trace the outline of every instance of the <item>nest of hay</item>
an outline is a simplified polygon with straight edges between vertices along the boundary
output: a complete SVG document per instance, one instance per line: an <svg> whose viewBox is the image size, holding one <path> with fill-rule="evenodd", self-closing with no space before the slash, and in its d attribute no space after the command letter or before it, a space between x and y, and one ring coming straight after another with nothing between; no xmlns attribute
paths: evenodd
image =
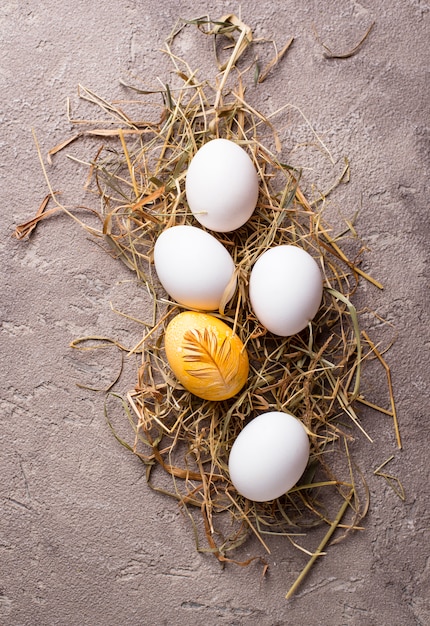
<svg viewBox="0 0 430 626"><path fill-rule="evenodd" d="M206 18L193 22L202 32L214 38L216 50L229 51L225 61L218 59L218 72L214 83L201 79L196 71L174 53L175 38L186 25L182 23L164 46L180 84L177 88L164 85L154 91L141 89L142 108L152 106L159 119L148 121L132 118L121 105L111 104L82 87L79 94L107 113L109 124L103 127L80 119L80 132L50 151L50 158L80 136L94 136L99 143L96 157L88 164L87 188L98 196L100 229L85 224L61 204L52 188L35 218L17 229L17 237L27 236L41 219L57 210L64 210L100 240L146 284L153 308L153 321L144 328L142 340L132 348L116 345L130 356L138 354L141 361L134 387L127 393L107 392L106 417L117 439L144 462L149 486L176 499L191 521L199 550L214 554L221 562L249 563L252 559L235 557L251 534L270 552L270 535L279 535L310 555L309 563L286 596L292 594L316 558L321 554L336 528L341 527L344 533L358 527L368 505L365 486L349 455L349 442L358 434L368 438L357 413L358 402L372 405L360 392L361 367L368 357L377 357L390 374L381 355L361 328L351 297L363 279L381 287L342 251L341 240L322 219L327 194L348 176L348 162L341 166L335 185L309 200L301 189L301 171L282 161L282 138L275 123L290 105L267 117L247 103L245 84L254 71L254 81L262 82L289 49L292 40L257 74L252 49L252 30L234 16L227 16L215 23ZM237 268L238 286L234 297L215 314L232 326L248 349L250 364L249 382L235 398L220 402L203 401L183 389L173 377L163 351L163 333L167 322L182 309L165 295L154 274L152 256L155 240L164 229L177 224L196 224L186 202L184 186L188 166L195 152L206 142L217 137L229 138L243 147L251 157L260 177L260 194L255 213L245 225L232 233L215 234L232 255ZM269 410L289 411L302 421L310 435L311 451L309 466L299 483L279 500L265 503L250 502L237 493L230 481L227 466L230 448L245 424L257 414ZM248 278L254 262L267 249L278 244L294 244L306 249L317 261L324 275L324 298L319 313L306 330L286 339L269 334L257 321L248 302ZM121 437L109 414L112 400L119 402L130 423L130 437ZM299 538L316 526L326 528L317 550L308 551ZM388 377L392 407L384 411L394 418L397 438L400 442L390 381ZM91 338L80 338L71 344L76 348L89 348ZM324 144L309 126L321 151L331 158ZM58 206L46 211L51 199Z"/></svg>

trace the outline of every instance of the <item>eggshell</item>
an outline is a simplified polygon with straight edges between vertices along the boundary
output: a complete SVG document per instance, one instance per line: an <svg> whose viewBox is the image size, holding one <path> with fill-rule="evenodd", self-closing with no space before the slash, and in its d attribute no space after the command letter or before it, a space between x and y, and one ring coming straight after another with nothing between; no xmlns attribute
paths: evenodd
<svg viewBox="0 0 430 626"><path fill-rule="evenodd" d="M269 249L260 256L251 271L249 286L249 297L252 308L257 318L263 326L276 335L285 336L293 335L303 330L314 317L320 307L323 290L323 281L321 272L317 263L310 254L301 248L291 245L281 245Z"/></svg>
<svg viewBox="0 0 430 626"><path fill-rule="evenodd" d="M188 391L201 398L208 400L225 400L237 394L246 382L249 370L248 356L245 347L240 339L227 324L215 317L204 313L187 311L176 315L168 325L165 332L165 348L167 359L172 370L176 377Z"/></svg>
<svg viewBox="0 0 430 626"><path fill-rule="evenodd" d="M309 441L305 428L301 422L289 413L273 411L261 414L248 423L239 434L232 447L229 458L229 471L231 480L237 491L248 499L260 502L276 499L284 494L294 486L305 470L309 457Z"/></svg>
<svg viewBox="0 0 430 626"><path fill-rule="evenodd" d="M191 211L199 222L208 229L220 232L232 231L243 225L251 216L256 206L259 190L258 175L251 159L245 150L233 141L221 138L212 140L203 145L197 152L190 163L186 178L186 196Z"/></svg>
<svg viewBox="0 0 430 626"><path fill-rule="evenodd" d="M205 310L217 310L225 293L227 301L233 296L236 286L236 281L234 275L235 267L232 257L224 246L212 235L199 228L187 225L178 225L163 231L157 240L154 249L154 264L159 280L169 295L177 302L187 307Z"/></svg>

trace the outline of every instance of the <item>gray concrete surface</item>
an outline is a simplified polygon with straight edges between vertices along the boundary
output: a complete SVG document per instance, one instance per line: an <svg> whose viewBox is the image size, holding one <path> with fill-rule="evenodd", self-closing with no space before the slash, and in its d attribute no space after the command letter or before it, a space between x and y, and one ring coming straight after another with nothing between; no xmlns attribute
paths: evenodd
<svg viewBox="0 0 430 626"><path fill-rule="evenodd" d="M430 5L424 0L243 2L124 0L95 3L88 0L3 0L0 9L1 194L1 404L0 624L9 625L183 625L423 626L430 623L429 545L428 258ZM296 42L272 78L248 94L255 106L268 113L289 102L300 107L324 139L339 164L345 154L351 161L351 182L338 188L329 211L336 227L360 209L356 226L367 247L363 266L384 284L383 292L363 284L357 295L356 306L369 309L393 323L397 341L386 356L392 372L404 449L397 452L391 420L364 408L361 417L375 444L358 437L353 451L369 483L371 502L365 530L330 548L313 570L294 599L286 603L284 594L307 559L282 540L273 541L268 574L263 580L258 566L221 568L213 557L197 553L188 522L173 502L149 491L141 465L114 441L103 418L103 397L78 388L76 382L94 382L99 364L71 352L69 342L79 335L113 334L131 344L140 338L140 329L111 311L109 302L133 315L144 316L145 296L126 269L107 257L63 214L43 224L29 241L19 242L11 237L14 226L32 216L47 190L30 131L34 128L44 153L72 132L66 113L66 97L70 97L76 114L84 112L75 92L79 82L108 99L130 97L118 80L153 84L171 70L159 50L178 17L193 18L209 12L212 18L238 11L259 37L274 38L280 47L292 35ZM48 170L52 181L68 204L88 202L82 189L86 172L61 155ZM195 67L211 60L211 47L190 28L180 40L181 51ZM376 25L357 55L347 59L326 59L314 35L314 26L323 41L336 51L350 48L372 21ZM383 373L370 366L363 383L366 394L380 403L388 403ZM407 494L404 504L373 470L393 453L389 471L401 480ZM299 139L303 121L291 114L291 144ZM72 154L93 153L94 144L69 147ZM106 380L117 370L115 355L106 360ZM388 342L391 331L381 326L381 340ZM377 337L378 326L369 315L370 330ZM318 174L319 156L309 162ZM250 541L249 554L260 549ZM289 156L300 161L300 151Z"/></svg>

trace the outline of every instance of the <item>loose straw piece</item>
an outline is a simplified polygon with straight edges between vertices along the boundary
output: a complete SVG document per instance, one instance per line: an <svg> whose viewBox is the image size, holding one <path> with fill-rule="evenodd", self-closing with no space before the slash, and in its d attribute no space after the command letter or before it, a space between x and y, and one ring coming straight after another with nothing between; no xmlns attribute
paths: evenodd
<svg viewBox="0 0 430 626"><path fill-rule="evenodd" d="M321 556L323 551L336 529L339 525L349 505L354 492L351 490L350 495L346 498L335 519L332 523L328 531L319 545L315 553L314 553L309 561L287 593L285 597L288 599L294 594L311 569L315 561Z"/></svg>
<svg viewBox="0 0 430 626"><path fill-rule="evenodd" d="M390 368L364 329L362 332L372 351L386 371L387 380L389 391L391 408L397 445L399 449L402 449L402 444L399 425L395 403L393 389L391 374Z"/></svg>
<svg viewBox="0 0 430 626"><path fill-rule="evenodd" d="M323 55L328 59L346 59L351 57L356 54L361 46L369 35L375 24L375 22L372 22L360 40L349 50L343 53L341 52L333 52L327 45L320 41L317 32L314 26L314 32L317 40L320 44L326 51Z"/></svg>
<svg viewBox="0 0 430 626"><path fill-rule="evenodd" d="M226 81L230 72L236 61L238 53L244 41L247 36L247 30L243 29L240 34L235 46L233 53L229 59L228 63L222 77L221 82L218 88L216 96L214 105L214 109L217 110L219 106L220 101Z"/></svg>
<svg viewBox="0 0 430 626"><path fill-rule="evenodd" d="M133 187L134 192L136 197L136 202L140 196L135 177L134 168L131 163L130 157L124 137L124 133L122 129L120 129L119 134L120 139L129 172Z"/></svg>

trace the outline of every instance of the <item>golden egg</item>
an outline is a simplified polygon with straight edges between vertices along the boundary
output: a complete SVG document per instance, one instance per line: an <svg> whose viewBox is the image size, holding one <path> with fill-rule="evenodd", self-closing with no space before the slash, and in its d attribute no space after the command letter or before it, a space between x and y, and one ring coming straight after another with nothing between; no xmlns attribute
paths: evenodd
<svg viewBox="0 0 430 626"><path fill-rule="evenodd" d="M165 347L167 359L172 370L177 378L186 389L198 397L208 400L224 400L230 398L240 391L247 379L249 370L248 356L245 347L240 339L226 323L211 315L189 311L181 313L174 317L167 327L165 334Z"/></svg>

